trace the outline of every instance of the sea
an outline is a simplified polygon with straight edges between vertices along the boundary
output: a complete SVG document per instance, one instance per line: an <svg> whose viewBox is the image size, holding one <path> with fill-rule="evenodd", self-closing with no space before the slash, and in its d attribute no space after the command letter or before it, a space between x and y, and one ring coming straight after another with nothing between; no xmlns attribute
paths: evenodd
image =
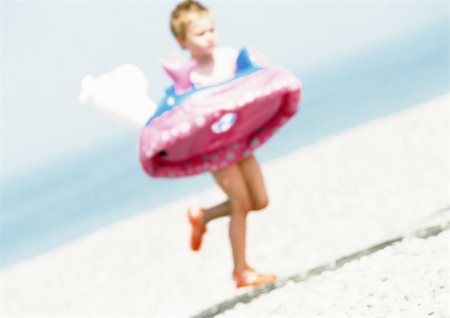
<svg viewBox="0 0 450 318"><path fill-rule="evenodd" d="M159 206L198 192L214 185L212 178L208 174L184 179L149 179L140 168L136 148L137 135L126 134L96 150L52 162L28 174L26 178L2 184L0 259L0 268L5 268L49 251L107 225L140 213L146 213ZM448 21L445 20L382 44L307 70L292 70L302 82L303 94L299 112L276 136L257 152L257 157L264 163L281 157L336 134L377 118L401 111L449 92L449 38Z"/></svg>

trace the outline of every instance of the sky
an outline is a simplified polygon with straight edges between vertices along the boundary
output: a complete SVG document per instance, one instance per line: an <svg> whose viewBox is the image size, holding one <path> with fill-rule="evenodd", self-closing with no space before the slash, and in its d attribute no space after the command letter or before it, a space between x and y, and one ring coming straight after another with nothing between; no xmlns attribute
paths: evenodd
<svg viewBox="0 0 450 318"><path fill-rule="evenodd" d="M1 62L0 93L1 121L0 176L10 178L57 160L95 150L125 134L138 133L138 129L115 120L93 107L79 104L80 80L87 75L97 77L125 63L135 64L143 71L149 82L149 96L157 102L162 96L163 90L170 82L159 66L158 59L179 50L168 29L170 12L177 1L2 1L0 5L1 25L0 34ZM214 12L220 45L228 45L239 48L248 45L258 48L275 64L282 64L300 75L356 52L373 48L448 17L448 1L276 1L203 1Z"/></svg>

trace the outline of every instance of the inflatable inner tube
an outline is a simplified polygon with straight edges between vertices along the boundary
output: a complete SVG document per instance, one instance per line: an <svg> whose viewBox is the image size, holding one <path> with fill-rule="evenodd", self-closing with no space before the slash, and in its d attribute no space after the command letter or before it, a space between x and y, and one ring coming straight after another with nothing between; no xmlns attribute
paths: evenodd
<svg viewBox="0 0 450 318"><path fill-rule="evenodd" d="M160 104L158 110L141 131L139 142L140 161L145 172L152 177L182 177L194 175L209 171L218 171L242 160L263 144L296 113L301 95L300 82L292 73L282 67L274 66L262 67L253 62L251 55L247 49L242 49L237 59L235 76L230 80L212 86L194 87L183 93L176 93L174 85L167 89L166 96Z"/></svg>

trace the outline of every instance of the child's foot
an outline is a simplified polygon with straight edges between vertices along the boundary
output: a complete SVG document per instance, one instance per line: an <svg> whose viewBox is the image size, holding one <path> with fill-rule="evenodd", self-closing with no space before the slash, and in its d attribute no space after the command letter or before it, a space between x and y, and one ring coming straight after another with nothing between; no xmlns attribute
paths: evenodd
<svg viewBox="0 0 450 318"><path fill-rule="evenodd" d="M207 231L206 226L203 225L203 219L205 213L203 209L199 208L188 208L188 218L192 228L191 233L191 249L194 251L199 251L201 247L203 234Z"/></svg>
<svg viewBox="0 0 450 318"><path fill-rule="evenodd" d="M238 288L250 286L255 287L259 287L271 284L277 280L277 276L270 274L263 274L257 273L253 268L249 268L238 272L233 272L233 280L235 281L237 289Z"/></svg>

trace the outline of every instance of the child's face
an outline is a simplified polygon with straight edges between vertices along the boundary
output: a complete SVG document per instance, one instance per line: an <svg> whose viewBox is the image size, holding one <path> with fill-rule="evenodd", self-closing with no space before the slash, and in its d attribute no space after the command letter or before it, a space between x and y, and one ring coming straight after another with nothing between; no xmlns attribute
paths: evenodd
<svg viewBox="0 0 450 318"><path fill-rule="evenodd" d="M216 35L214 27L214 22L210 14L202 14L200 15L195 15L188 27L186 31L186 38L183 40L179 39L180 44L185 48L189 50L191 54L194 58L199 58L210 57L213 53L214 49L216 45Z"/></svg>

